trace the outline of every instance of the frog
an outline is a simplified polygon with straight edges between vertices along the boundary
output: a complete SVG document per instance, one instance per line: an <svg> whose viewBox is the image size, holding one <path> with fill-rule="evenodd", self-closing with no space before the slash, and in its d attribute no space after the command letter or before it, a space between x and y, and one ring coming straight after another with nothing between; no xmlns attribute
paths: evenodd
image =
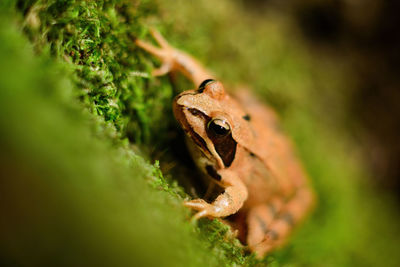
<svg viewBox="0 0 400 267"><path fill-rule="evenodd" d="M206 201L206 197L183 201L185 206L195 211L193 218L196 220L204 217L220 219L234 229L240 241L258 258L262 258L284 245L295 228L303 221L315 206L316 198L308 176L294 149L294 145L281 129L277 113L269 106L258 100L249 89L227 91L222 83L214 75L192 56L174 47L154 28L150 32L158 46L140 39L135 40L136 45L157 58L162 65L151 72L154 77L172 73L181 73L195 85L195 89L183 91L175 97L172 106L174 116L185 133L187 147L196 165L209 185L209 189L217 186L223 189L212 201Z"/></svg>

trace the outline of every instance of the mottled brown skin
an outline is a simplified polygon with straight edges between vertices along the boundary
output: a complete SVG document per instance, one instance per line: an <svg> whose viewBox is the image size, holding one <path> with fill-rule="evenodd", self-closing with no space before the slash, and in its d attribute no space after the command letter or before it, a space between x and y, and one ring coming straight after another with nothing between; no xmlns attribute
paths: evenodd
<svg viewBox="0 0 400 267"><path fill-rule="evenodd" d="M187 135L187 144L196 164L210 183L210 187L218 183L224 190L211 204L202 199L196 199L184 202L185 206L197 211L193 218L209 217L218 218L232 215L230 225L239 230L239 236L258 257L262 257L283 244L292 230L308 213L314 202L314 195L309 185L304 171L294 154L291 143L279 129L277 118L273 110L257 101L247 90L238 91L233 97L227 94L222 84L214 80L212 75L192 57L170 46L158 32L152 30L152 34L159 44L159 48L137 39L136 44L160 59L163 65L152 73L155 75L162 75L172 71L179 71L192 81L199 89L186 91L176 96L173 106L175 116Z"/></svg>

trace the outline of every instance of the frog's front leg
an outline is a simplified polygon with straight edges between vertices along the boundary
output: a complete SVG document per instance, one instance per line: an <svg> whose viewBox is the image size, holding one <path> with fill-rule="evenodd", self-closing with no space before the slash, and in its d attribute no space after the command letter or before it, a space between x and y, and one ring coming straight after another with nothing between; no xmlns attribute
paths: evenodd
<svg viewBox="0 0 400 267"><path fill-rule="evenodd" d="M160 68L154 70L152 74L155 76L160 76L172 71L178 71L185 75L189 79L197 86L201 84L204 80L213 78L213 75L208 71L199 63L195 59L189 55L169 45L169 43L164 39L160 33L153 29L149 31L160 46L161 47L157 47L138 39L135 42L137 45L155 56L160 60L162 64Z"/></svg>
<svg viewBox="0 0 400 267"><path fill-rule="evenodd" d="M248 194L247 188L235 173L231 171L227 170L221 170L220 174L222 178L221 183L225 189L223 193L217 197L213 203L208 203L202 199L197 199L185 202L184 205L199 212L193 217L196 219L203 217L223 217L228 216L235 213L242 207L244 202L247 198Z"/></svg>

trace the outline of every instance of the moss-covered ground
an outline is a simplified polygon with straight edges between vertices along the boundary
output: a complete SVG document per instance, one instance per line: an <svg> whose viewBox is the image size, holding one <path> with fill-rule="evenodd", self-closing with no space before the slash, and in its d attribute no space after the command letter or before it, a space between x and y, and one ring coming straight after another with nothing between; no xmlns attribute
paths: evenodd
<svg viewBox="0 0 400 267"><path fill-rule="evenodd" d="M343 108L351 81L344 66L306 47L288 18L270 11L262 15L249 11L237 1L185 0L102 1L46 0L15 1L8 0L0 2L0 174L0 262L5 266L251 266L268 264L274 266L400 266L398 212L389 196L370 187L355 141L346 130L348 120ZM275 107L281 116L283 128L293 139L318 195L318 205L313 215L295 234L287 246L261 261L248 254L222 223L205 219L195 222L190 221L190 212L181 206L182 200L193 192L194 176L179 141L181 134L172 116L171 103L174 94L191 86L186 80L169 77L153 78L149 74L158 62L134 45L134 38L150 39L148 32L150 26L158 28L172 44L192 54L218 75L228 88L246 84L262 99Z"/></svg>

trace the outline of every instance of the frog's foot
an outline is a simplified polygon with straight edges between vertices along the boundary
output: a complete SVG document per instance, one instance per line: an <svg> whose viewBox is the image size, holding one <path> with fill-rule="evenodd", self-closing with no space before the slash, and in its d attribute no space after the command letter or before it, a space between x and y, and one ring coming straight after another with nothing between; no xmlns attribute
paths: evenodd
<svg viewBox="0 0 400 267"><path fill-rule="evenodd" d="M158 58L161 62L161 67L152 71L152 76L160 76L168 73L172 71L180 72L190 80L197 86L201 84L204 80L212 78L214 76L208 71L195 59L189 55L171 46L162 36L159 32L154 29L150 29L150 33L156 41L158 43L159 47L153 45L147 42L138 39L135 41L136 45L140 47Z"/></svg>
<svg viewBox="0 0 400 267"><path fill-rule="evenodd" d="M189 201L184 202L184 205L199 212L194 216L194 219L205 217L213 217L211 218L225 217L233 214L237 212L242 206L247 197L247 191L241 181L236 181L236 184L225 188L225 191L216 198L213 203L209 204L205 200L201 199L197 199Z"/></svg>
<svg viewBox="0 0 400 267"><path fill-rule="evenodd" d="M193 217L194 220L196 220L203 217L219 217L217 212L216 207L208 203L202 199L196 199L194 200L186 201L184 202L184 206L185 206L192 209L196 211L198 211Z"/></svg>
<svg viewBox="0 0 400 267"><path fill-rule="evenodd" d="M172 70L174 65L175 59L175 49L168 44L168 43L162 36L159 32L154 29L151 29L150 32L153 37L160 46L160 47L153 46L153 45L138 39L135 41L136 45L137 45L158 58L159 58L162 63L161 67L157 69L153 70L152 75L155 76L159 76L164 75Z"/></svg>

